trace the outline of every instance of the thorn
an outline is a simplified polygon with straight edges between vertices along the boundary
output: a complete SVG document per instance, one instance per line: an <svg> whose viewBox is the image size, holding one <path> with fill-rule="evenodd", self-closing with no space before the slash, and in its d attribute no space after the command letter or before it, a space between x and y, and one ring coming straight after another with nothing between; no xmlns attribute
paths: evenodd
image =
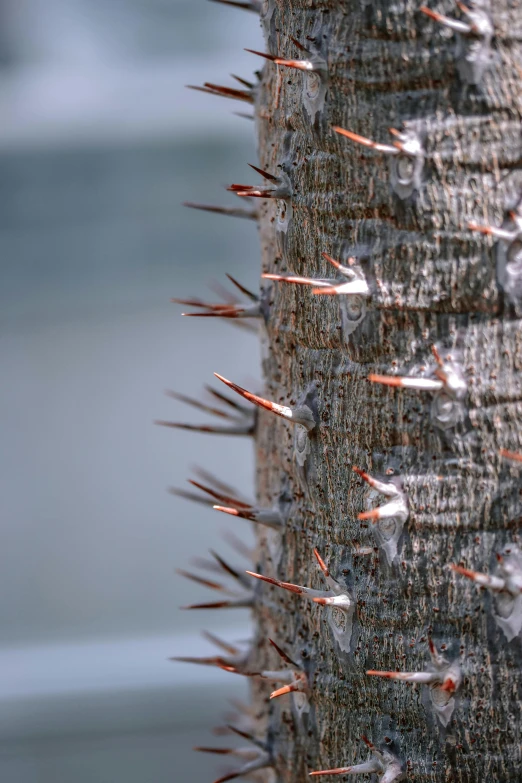
<svg viewBox="0 0 522 783"><path fill-rule="evenodd" d="M231 74L232 78L233 78L241 84L251 90L254 89L254 84L234 74Z"/></svg>
<svg viewBox="0 0 522 783"><path fill-rule="evenodd" d="M292 408L272 402L250 392L225 378L217 373L213 373L216 377L243 397L253 403L269 411L290 421L291 423L300 424L310 431L316 426L311 410L306 406L302 406L298 408Z"/></svg>
<svg viewBox="0 0 522 783"><path fill-rule="evenodd" d="M273 182L278 182L278 177L270 174L269 172L265 171L260 168L257 167L252 164L248 164L249 166L263 177Z"/></svg>
<svg viewBox="0 0 522 783"><path fill-rule="evenodd" d="M317 549L315 547L314 549L314 554L323 573L326 578L330 577L330 573L326 565L322 559Z"/></svg>
<svg viewBox="0 0 522 783"><path fill-rule="evenodd" d="M188 431L210 434L237 435L253 435L253 426L231 427L222 427L207 425L195 425L159 420L154 421L155 426L156 425L174 429L180 429Z"/></svg>
<svg viewBox="0 0 522 783"><path fill-rule="evenodd" d="M241 518L272 528L279 529L281 526L281 515L277 509L258 509L252 506L245 509L214 505L213 509L217 511Z"/></svg>
<svg viewBox="0 0 522 783"><path fill-rule="evenodd" d="M233 602L227 601L223 601L219 602L215 602L196 604L188 605L179 607L184 610L203 609L213 609L230 608L236 606Z"/></svg>
<svg viewBox="0 0 522 783"><path fill-rule="evenodd" d="M219 583L208 580L205 579L182 569L176 569L176 573L196 583L214 590L222 591L225 590L225 587Z"/></svg>
<svg viewBox="0 0 522 783"><path fill-rule="evenodd" d="M233 207L225 207L189 202L184 202L183 205L189 208L213 213L223 215L258 221L259 214L257 210Z"/></svg>
<svg viewBox="0 0 522 783"><path fill-rule="evenodd" d="M337 133L346 137L354 142L372 149L378 152L382 152L388 154L397 155L402 149L402 144L396 142L392 145L387 145L378 143L372 140L349 131L338 126L333 126L333 130Z"/></svg>
<svg viewBox="0 0 522 783"><path fill-rule="evenodd" d="M231 415L227 412L212 406L210 406L196 399L180 393L178 393L172 390L166 390L165 392L166 396L202 411L222 418L231 419Z"/></svg>
<svg viewBox="0 0 522 783"><path fill-rule="evenodd" d="M301 587L291 583L283 582L274 578L269 577L247 570L246 571L247 574L258 579L266 582L269 584L280 587L294 593L299 594L304 594L305 590Z"/></svg>
<svg viewBox="0 0 522 783"><path fill-rule="evenodd" d="M300 689L297 683L292 683L282 687L274 691L270 695L270 700L284 695L293 692L299 691Z"/></svg>
<svg viewBox="0 0 522 783"><path fill-rule="evenodd" d="M372 477L367 473L356 466L352 466L352 470L374 489L389 499L389 502L377 508L364 512L359 513L358 518L362 520L370 519L374 521L382 519L398 518L403 524L409 516L408 502L405 494L397 483L397 479L384 482Z"/></svg>
<svg viewBox="0 0 522 783"><path fill-rule="evenodd" d="M169 487L168 490L169 494L194 502L200 503L209 507L213 506L213 502L210 498L206 498L199 495L198 494L174 487Z"/></svg>
<svg viewBox="0 0 522 783"><path fill-rule="evenodd" d="M336 269L345 273L351 271L345 266L325 252L322 252L321 254L323 258L333 265ZM355 259L351 257L348 259L348 263L351 264L355 263Z"/></svg>
<svg viewBox="0 0 522 783"><path fill-rule="evenodd" d="M443 361L437 348L434 344L431 347L432 353L435 359L435 360L439 367L443 367Z"/></svg>
<svg viewBox="0 0 522 783"><path fill-rule="evenodd" d="M249 520L254 522L253 517L251 510L247 509L241 511L236 508L217 505L213 505L212 508L217 511Z"/></svg>
<svg viewBox="0 0 522 783"><path fill-rule="evenodd" d="M195 85L186 85L187 88L190 89L219 97L223 97L235 100L238 100L252 104L254 103L254 98L251 92L205 82L203 87Z"/></svg>
<svg viewBox="0 0 522 783"><path fill-rule="evenodd" d="M500 449L499 453L502 457L513 460L518 462L522 462L522 454L520 453L513 452L505 449Z"/></svg>
<svg viewBox="0 0 522 783"><path fill-rule="evenodd" d="M242 415L246 415L250 416L252 411L249 407L242 405L235 400L231 398L207 384L205 384L205 388L208 392L221 401L236 410L240 411Z"/></svg>
<svg viewBox="0 0 522 783"><path fill-rule="evenodd" d="M446 27L454 31L464 35L468 35L472 32L476 31L475 25L471 25L436 12L423 5L418 10L423 13L433 20ZM458 3L457 4L465 13L469 13L470 10Z"/></svg>
<svg viewBox="0 0 522 783"><path fill-rule="evenodd" d="M480 586L493 590L495 592L499 592L505 589L506 585L506 580L499 577L489 575L471 570L456 564L450 564L450 569L459 574L473 581Z"/></svg>
<svg viewBox="0 0 522 783"><path fill-rule="evenodd" d="M266 53L255 50L250 49L245 47L244 51L254 54L270 61L273 62L277 59L275 55L271 55Z"/></svg>
<svg viewBox="0 0 522 783"><path fill-rule="evenodd" d="M327 287L330 286L333 281L323 281L318 279L296 276L288 276L269 273L263 273L261 278L263 278L279 282L284 282L303 285Z"/></svg>
<svg viewBox="0 0 522 783"><path fill-rule="evenodd" d="M270 61L277 65L288 67L304 71L308 71L319 70L318 65L311 60L304 60L286 59L273 55L249 49L244 49L247 51ZM299 44L298 47L304 49Z"/></svg>
<svg viewBox="0 0 522 783"><path fill-rule="evenodd" d="M437 681L439 677L437 673L425 672L398 672L384 671L368 670L365 674L373 676L378 676L382 678L397 680L414 683L418 683L429 684Z"/></svg>
<svg viewBox="0 0 522 783"><path fill-rule="evenodd" d="M204 485L194 480L190 479L187 481L192 485L204 492L208 494L212 497L223 502L228 502L239 508L249 509L252 506L237 499L215 491L211 488Z"/></svg>
<svg viewBox="0 0 522 783"><path fill-rule="evenodd" d="M365 735L361 735L361 740L366 744L369 749L373 751L375 750L375 746L374 745Z"/></svg>
<svg viewBox="0 0 522 783"><path fill-rule="evenodd" d="M230 274L226 273L227 278L246 296L254 302L259 302L259 297L255 294L243 286Z"/></svg>
<svg viewBox="0 0 522 783"><path fill-rule="evenodd" d="M228 643L224 641L212 633L208 631L203 631L202 634L204 638L205 638L213 644L223 650L228 654L233 656L239 654L240 652L239 648Z"/></svg>
<svg viewBox="0 0 522 783"><path fill-rule="evenodd" d="M260 12L262 4L257 0L251 0L248 2L242 2L238 0L212 0L211 1L223 4L229 6L256 13Z"/></svg>
<svg viewBox="0 0 522 783"><path fill-rule="evenodd" d="M426 378L414 378L394 376L386 376L375 374L370 374L367 379L371 382L395 387L410 388L418 390L422 390L439 391L443 386L442 381L434 380Z"/></svg>
<svg viewBox="0 0 522 783"><path fill-rule="evenodd" d="M269 638L269 642L283 660L289 664L297 667L297 664L278 646L275 641Z"/></svg>
<svg viewBox="0 0 522 783"><path fill-rule="evenodd" d="M236 570L231 566L221 557L213 550L209 550L211 554L223 570L237 581L238 581L242 584L246 584L243 575Z"/></svg>
<svg viewBox="0 0 522 783"><path fill-rule="evenodd" d="M308 776L332 775L350 774L352 767L345 767L343 768L338 768L326 770L322 770L310 772Z"/></svg>

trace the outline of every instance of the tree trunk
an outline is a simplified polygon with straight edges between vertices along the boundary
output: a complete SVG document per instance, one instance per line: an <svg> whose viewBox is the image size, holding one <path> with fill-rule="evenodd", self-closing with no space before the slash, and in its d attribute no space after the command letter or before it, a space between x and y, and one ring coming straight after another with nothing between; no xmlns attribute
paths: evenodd
<svg viewBox="0 0 522 783"><path fill-rule="evenodd" d="M260 167L280 179L267 185L284 197L259 200L263 272L321 279L337 277L322 252L340 261L368 285L369 295L317 295L310 286L263 280L265 397L283 405L309 407L316 423L310 432L262 409L256 433L258 501L263 507L278 503L284 518L282 533L259 527L257 573L300 585L327 590L313 551L314 547L355 603L354 612L316 604L304 596L261 581L255 582L256 642L249 661L250 670L281 669L281 660L267 642L270 637L298 662L309 678L308 713L295 694L269 700L266 680L252 680L260 733L268 743L277 781L308 781L308 772L360 764L376 758L360 739L364 735L383 752L375 780L387 769L387 752L397 757L411 781L509 781L520 780L521 608L517 587L507 589L509 564L519 576L520 464L500 454L502 448L522 452L520 372L521 364L522 256L520 198L522 4L516 0L476 1L470 15L451 2L431 2L431 8L472 26L469 34L456 32L419 10L418 0L267 0L261 12L268 54L309 61L308 71L266 62L255 101ZM462 684L439 663L442 677L428 684L410 684L366 672L423 672L430 670L430 644L462 668ZM352 466L399 488L394 499L377 493ZM422 378L426 390L385 385L374 375ZM451 564L504 579L484 590ZM381 152L333 131L334 125L392 148ZM397 515L378 519L363 513L398 498ZM506 228L506 235L497 236L469 228L469 224Z"/></svg>

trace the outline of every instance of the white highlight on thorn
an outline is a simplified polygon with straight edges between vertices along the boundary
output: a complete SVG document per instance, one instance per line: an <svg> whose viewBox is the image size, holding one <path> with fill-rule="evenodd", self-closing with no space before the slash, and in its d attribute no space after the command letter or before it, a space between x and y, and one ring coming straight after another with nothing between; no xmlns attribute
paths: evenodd
<svg viewBox="0 0 522 783"><path fill-rule="evenodd" d="M352 775L369 774L374 773L378 776L380 783L396 783L405 778L405 773L401 763L398 758L386 750L379 750L363 736L362 739L371 750L373 758L365 762L351 766L311 772L309 776L336 775Z"/></svg>
<svg viewBox="0 0 522 783"><path fill-rule="evenodd" d="M509 543L504 549L501 555L497 556L498 562L497 575L490 575L474 571L458 565L450 565L451 569L473 581L480 587L484 587L493 593L495 606L494 615L496 623L504 633L509 642L520 634L522 630L522 553L516 545Z"/></svg>
<svg viewBox="0 0 522 783"><path fill-rule="evenodd" d="M457 661L451 662L437 650L431 639L429 648L431 661L430 671L416 672L396 672L369 670L366 675L375 676L405 682L429 685L431 702L437 717L441 724L446 727L451 719L456 705L454 695L461 686L463 677L461 668Z"/></svg>
<svg viewBox="0 0 522 783"><path fill-rule="evenodd" d="M327 583L329 590L318 590L268 577L251 571L246 571L249 575L278 587L313 600L317 604L329 607L329 625L341 649L347 653L350 649L353 615L355 607L355 600L344 586L332 577L327 567L316 549L313 550L322 572L323 577ZM335 612L340 612L341 617L336 616Z"/></svg>

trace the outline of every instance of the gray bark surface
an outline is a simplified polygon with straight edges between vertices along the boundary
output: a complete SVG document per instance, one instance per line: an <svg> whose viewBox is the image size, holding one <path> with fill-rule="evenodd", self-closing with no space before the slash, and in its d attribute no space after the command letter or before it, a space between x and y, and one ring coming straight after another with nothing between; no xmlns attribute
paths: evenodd
<svg viewBox="0 0 522 783"><path fill-rule="evenodd" d="M307 73L266 63L256 107L260 167L274 174L286 172L292 188L290 221L282 227L281 214L289 205L275 199L259 202L263 271L334 278L322 251L342 261L356 255L372 291L364 318L353 332L349 326L357 315L347 296L314 296L309 288L262 281L267 314L263 355L266 398L285 404L309 404L318 423L309 436L310 452L302 468L295 457L295 430L284 420L260 410L257 438L259 503L266 507L279 500L286 516L283 534L260 529L257 572L301 585L325 589L312 549L316 546L334 577L344 581L357 602L350 653L342 652L328 625L326 608L266 583L257 582L255 668L282 668L268 644L269 637L305 664L311 681L310 712L300 719L288 695L268 702L265 684L253 684L258 717L272 749L278 779L287 783L307 780L310 771L360 763L371 757L361 735L398 755L411 781L520 781L521 636L509 642L495 621L492 595L448 568L451 562L484 572L495 572L495 554L520 540L522 465L501 458L499 448L522 451L521 335L518 304L499 284L497 267L499 240L468 230L468 222L500 226L521 195L522 3L503 0L492 3L492 61L478 86L464 84L458 70L457 37L418 11L417 1L268 0L262 12L267 52L286 58L303 57L290 38L319 51L328 66L326 98L315 116L310 116L303 94L317 89ZM432 415L433 393L370 384L368 374L404 375L432 363L431 345L456 356L467 378L466 415L452 429L438 429ZM366 670L425 671L429 637L463 666L464 679L451 722L443 729L430 706L426 687L366 676ZM360 521L357 514L384 502L351 470L354 465L382 477L391 465L403 479L410 510L395 563L390 566L375 539L372 520ZM392 192L389 159L331 131L334 124L389 145L389 127L401 128L403 120L422 133L426 155L418 189L404 200ZM453 2L430 3L432 9L463 18ZM371 554L357 555L357 547L371 547Z"/></svg>

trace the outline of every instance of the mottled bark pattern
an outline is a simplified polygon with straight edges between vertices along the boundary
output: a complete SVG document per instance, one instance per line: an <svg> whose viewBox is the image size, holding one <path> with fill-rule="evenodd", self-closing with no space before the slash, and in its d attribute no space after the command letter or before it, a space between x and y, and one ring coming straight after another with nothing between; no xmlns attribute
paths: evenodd
<svg viewBox="0 0 522 783"><path fill-rule="evenodd" d="M468 222L498 226L521 194L522 2L495 0L490 11L495 30L491 65L478 87L462 83L456 61L456 36L418 11L417 0L327 0L267 0L262 11L268 53L288 58L302 57L291 36L320 54L328 66L328 84L323 106L314 118L302 92L318 90L308 74L266 63L256 112L261 168L274 173L286 171L292 186L291 219L283 226L284 203L260 202L263 271L334 278L323 251L342 261L357 255L372 291L363 320L351 333L349 298L314 296L309 288L262 281L269 308L263 355L266 397L287 404L308 402L317 419L304 469L295 461L295 432L286 422L262 410L257 438L259 502L267 506L280 497L287 514L284 533L260 531L258 572L303 585L324 587L312 550L315 545L336 578L344 579L357 601L351 653L341 652L326 621L326 608L264 583L257 584L258 664L268 669L278 663L266 642L271 636L293 656L308 661L312 685L310 713L298 720L290 696L261 704L267 690L254 686L276 762L277 779L286 783L308 780L309 771L363 762L371 755L359 739L363 734L378 745L387 736L412 781L520 781L521 636L508 643L493 617L493 596L447 568L453 562L481 571L494 571L496 551L520 539L522 466L499 457L500 447L522 452L522 334L517 305L508 301L496 279L496 240L468 230ZM457 355L469 382L466 417L450 430L437 429L431 415L432 394L371 384L367 374L405 374L432 361L432 343ZM360 522L357 514L368 509L370 489L352 470L353 465L382 476L390 464L403 476L410 509L395 564L390 567L373 534L371 520ZM464 681L450 725L443 729L430 706L428 688L367 676L366 670L420 671L426 668L429 636L464 668ZM333 124L388 145L390 126L400 129L406 120L422 134L426 156L419 190L403 201L392 191L388 158L332 132ZM430 8L462 19L454 2L430 0ZM357 546L374 548L371 554L357 555Z"/></svg>

